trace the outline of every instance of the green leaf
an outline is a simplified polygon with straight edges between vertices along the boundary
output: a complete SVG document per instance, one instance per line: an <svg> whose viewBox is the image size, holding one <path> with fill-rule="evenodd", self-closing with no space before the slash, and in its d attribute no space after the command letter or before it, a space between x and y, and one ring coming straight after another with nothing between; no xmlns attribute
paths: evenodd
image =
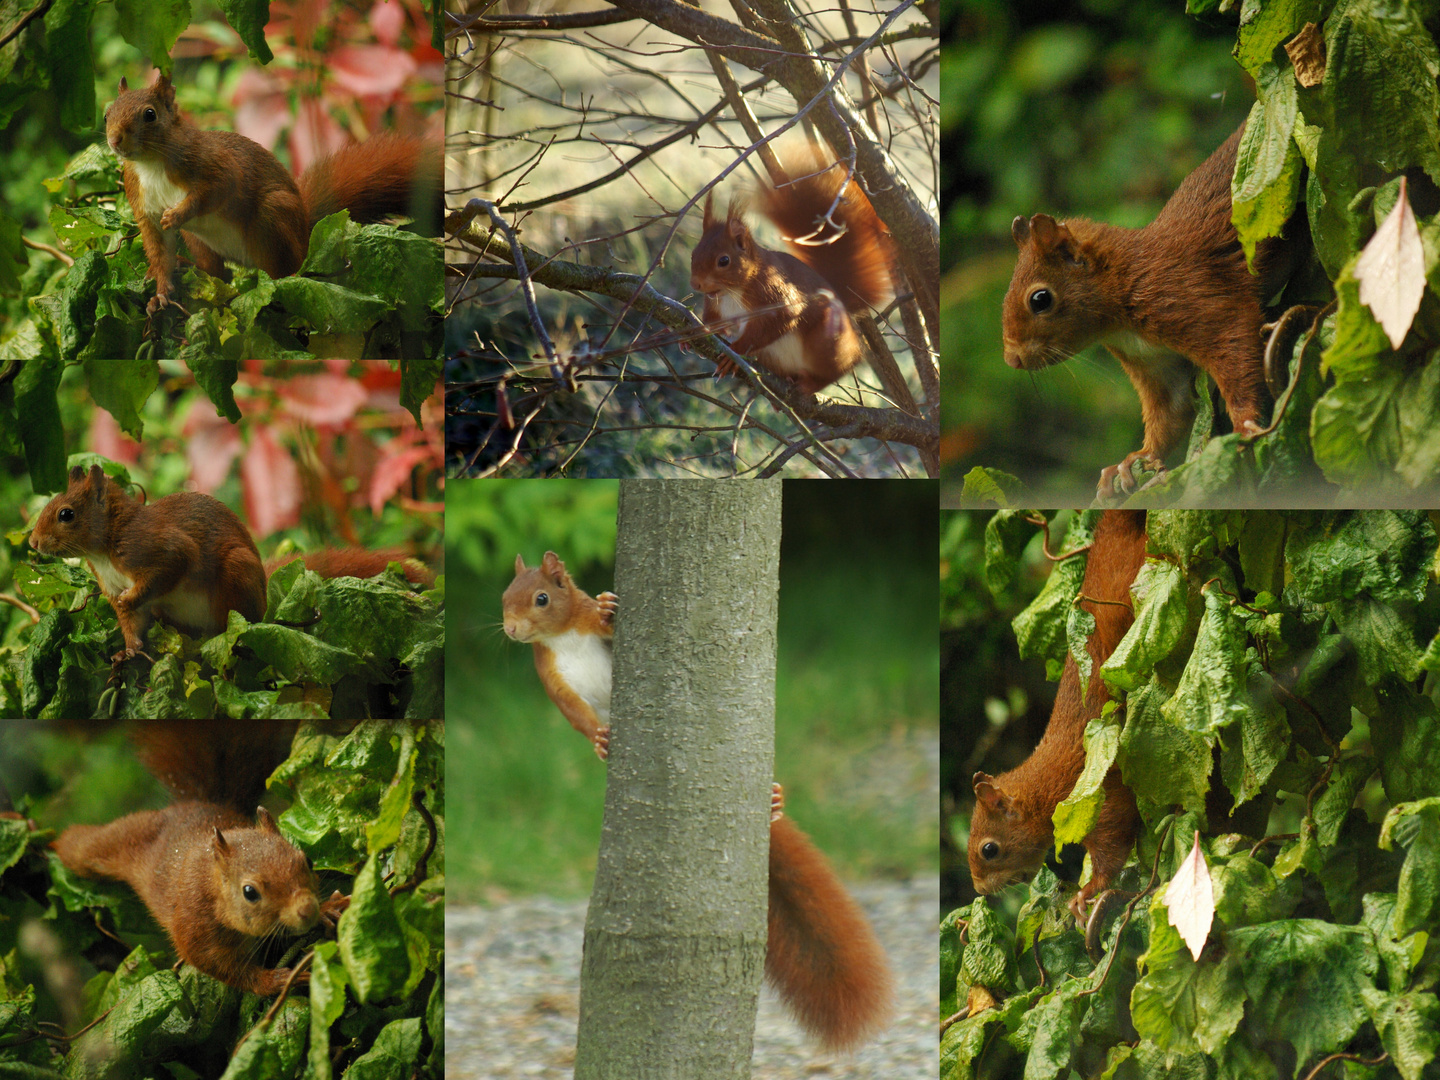
<svg viewBox="0 0 1440 1080"><path fill-rule="evenodd" d="M1047 661L1047 678L1058 678L1060 666L1068 650L1066 629L1069 612L1084 576L1085 560L1075 556L1057 564L1034 601L1011 622L1019 644L1020 657L1027 659L1041 657ZM1100 512L1088 511L1073 517L1060 546L1062 551L1071 551L1091 543Z"/></svg>
<svg viewBox="0 0 1440 1080"><path fill-rule="evenodd" d="M1309 603L1325 604L1338 599L1366 598L1386 602L1423 600L1427 591L1431 560L1437 547L1436 532L1422 511L1368 510L1344 512L1324 516L1309 527L1292 530L1286 548L1295 594Z"/></svg>
<svg viewBox="0 0 1440 1080"><path fill-rule="evenodd" d="M1126 705L1127 716L1121 739L1122 776L1138 799L1161 805L1178 802L1187 810L1203 812L1211 768L1211 738L1169 720L1164 714L1169 699L1161 686L1153 678L1149 683L1128 695Z"/></svg>
<svg viewBox="0 0 1440 1080"><path fill-rule="evenodd" d="M83 365L87 378L89 391L96 404L110 413L122 430L138 441L143 437L143 423L140 417L140 409L159 383L158 361L152 360L112 360L87 360Z"/></svg>
<svg viewBox="0 0 1440 1080"><path fill-rule="evenodd" d="M1429 937L1424 931L1402 936L1399 932L1395 919L1397 908L1397 897L1395 893L1371 893L1364 896L1362 922L1371 931L1376 949L1385 966L1389 986L1395 989L1409 985L1410 976L1424 956Z"/></svg>
<svg viewBox="0 0 1440 1080"><path fill-rule="evenodd" d="M392 900L380 873L378 856L370 856L356 878L350 906L341 919L338 930L339 952L357 998L363 1003L382 1001L399 992L411 975L410 960L402 927L396 915Z"/></svg>
<svg viewBox="0 0 1440 1080"><path fill-rule="evenodd" d="M1112 691L1137 689L1147 681L1156 664L1168 657L1184 638L1188 616L1188 597L1186 580L1179 568L1168 562L1148 560L1141 568L1131 591L1137 605L1134 622L1101 668L1101 675Z"/></svg>
<svg viewBox="0 0 1440 1080"><path fill-rule="evenodd" d="M180 34L190 24L192 16L189 0L116 0L115 8L121 36L164 74L170 74L173 67L171 52Z"/></svg>
<svg viewBox="0 0 1440 1080"><path fill-rule="evenodd" d="M1114 762L1119 745L1121 728L1119 714L1113 711L1108 715L1090 720L1086 727L1084 738L1086 761L1081 774L1070 794L1056 806L1053 816L1056 845L1082 842L1097 822L1104 797L1104 780Z"/></svg>
<svg viewBox="0 0 1440 1080"><path fill-rule="evenodd" d="M1435 1057L1440 1047L1440 1000L1432 993L1415 992L1402 994L1365 989L1363 995L1366 1008L1385 1049L1404 1080L1419 1080L1424 1069Z"/></svg>
<svg viewBox="0 0 1440 1080"><path fill-rule="evenodd" d="M1024 484L1016 477L1001 470L976 466L965 475L960 498L961 505L967 507L983 507L989 505L1004 508L1015 506L1021 499L1025 491Z"/></svg>
<svg viewBox="0 0 1440 1080"><path fill-rule="evenodd" d="M1317 1055L1345 1047L1366 1018L1363 991L1372 987L1377 963L1368 932L1358 927L1333 925L1319 920L1301 919L1272 922L1230 931L1226 936L1231 954L1237 955L1243 968L1248 1020L1260 1036L1285 1039L1294 1044L1300 1065Z"/></svg>
<svg viewBox="0 0 1440 1080"><path fill-rule="evenodd" d="M1396 840L1406 847L1406 857L1400 873L1394 918L1394 932L1400 938L1419 930L1432 931L1440 920L1440 796L1394 806L1387 814L1381 831L1380 846L1388 851Z"/></svg>
<svg viewBox="0 0 1440 1080"><path fill-rule="evenodd" d="M1234 1033L1244 1012L1244 990L1242 973L1238 959L1233 953L1222 953L1218 959L1195 962L1175 927L1170 924L1168 911L1158 894L1151 899L1149 949L1136 963L1145 972L1137 982L1131 996L1132 1020L1140 1035L1168 1053L1216 1053Z"/></svg>
<svg viewBox="0 0 1440 1080"><path fill-rule="evenodd" d="M278 1077L293 1077L303 1058L305 1039L310 1027L310 1005L306 997L288 997L272 1020L255 1026L236 1050L220 1080L274 1080Z"/></svg>
<svg viewBox="0 0 1440 1080"><path fill-rule="evenodd" d="M1297 206L1303 161L1292 135L1299 116L1294 69L1287 64L1283 69L1267 62L1261 66L1257 75L1258 100L1252 108L1239 146L1232 186L1232 220L1253 273L1257 242L1279 235Z"/></svg>
<svg viewBox="0 0 1440 1080"><path fill-rule="evenodd" d="M1231 600L1216 583L1209 586L1204 593L1205 609L1191 655L1174 695L1162 709L1166 718L1178 726L1209 735L1246 718L1250 710L1245 659L1246 637L1244 621L1236 611Z"/></svg>
<svg viewBox="0 0 1440 1080"><path fill-rule="evenodd" d="M420 1017L392 1021L381 1030L370 1050L354 1061L345 1073L346 1080L405 1080L415 1074L423 1035Z"/></svg>
<svg viewBox="0 0 1440 1080"><path fill-rule="evenodd" d="M264 33L269 17L269 0L219 0L227 21L245 43L251 59L261 64L268 64L274 58L265 38Z"/></svg>

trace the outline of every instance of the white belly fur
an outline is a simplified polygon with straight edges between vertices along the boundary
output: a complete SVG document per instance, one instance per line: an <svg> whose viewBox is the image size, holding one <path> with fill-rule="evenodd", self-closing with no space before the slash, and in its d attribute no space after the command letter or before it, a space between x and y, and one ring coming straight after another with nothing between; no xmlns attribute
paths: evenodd
<svg viewBox="0 0 1440 1080"><path fill-rule="evenodd" d="M802 342L798 334L792 331L758 351L769 369L779 374L796 375L803 373L806 369ZM738 298L728 293L722 293L719 298L720 311L723 318L737 320L731 324L727 324L726 337L732 341L738 339L745 329L748 311Z"/></svg>
<svg viewBox="0 0 1440 1080"><path fill-rule="evenodd" d="M135 171L140 184L146 215L154 220L157 225L165 212L183 201L188 189L173 182L159 163L132 161L128 163ZM184 223L180 228L197 236L221 256L237 263L250 265L246 250L243 232L237 225L214 213L197 216Z"/></svg>
<svg viewBox="0 0 1440 1080"><path fill-rule="evenodd" d="M194 636L219 633L225 626L212 623L209 596L205 590L187 587L183 584L167 594L153 598L142 606L152 614ZM108 598L118 597L134 584L133 579L121 571L107 558L101 555L91 555L86 558Z"/></svg>
<svg viewBox="0 0 1440 1080"><path fill-rule="evenodd" d="M602 724L609 724L612 675L612 652L609 640L596 635L568 632L545 641L554 654L556 670L566 684L591 706Z"/></svg>

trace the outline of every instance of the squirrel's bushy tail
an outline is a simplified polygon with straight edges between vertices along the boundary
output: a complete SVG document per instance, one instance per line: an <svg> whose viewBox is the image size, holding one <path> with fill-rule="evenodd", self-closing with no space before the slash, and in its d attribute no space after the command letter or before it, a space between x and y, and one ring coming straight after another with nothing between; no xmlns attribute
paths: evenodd
<svg viewBox="0 0 1440 1080"><path fill-rule="evenodd" d="M771 824L768 943L765 974L799 1021L827 1050L842 1051L860 1045L885 1025L892 1011L893 980L888 961L863 911L841 884L826 859L788 817L781 816Z"/></svg>
<svg viewBox="0 0 1440 1080"><path fill-rule="evenodd" d="M235 720L151 720L132 724L131 733L140 761L166 787L177 802L189 800L217 803L251 819L270 775L287 757L298 725L297 721Z"/></svg>
<svg viewBox="0 0 1440 1080"><path fill-rule="evenodd" d="M764 211L789 242L796 255L835 286L843 304L853 312L881 306L893 291L894 248L891 237L857 182L851 178L835 211L825 220L817 219L817 206L821 213L833 202L847 175L845 166L832 163L814 149L788 172L798 179L776 188L765 187L759 195ZM844 226L838 233L835 224Z"/></svg>
<svg viewBox="0 0 1440 1080"><path fill-rule="evenodd" d="M394 215L409 216L427 225L426 232L438 233L439 215L443 207L443 147L439 140L382 132L361 143L348 146L314 163L298 180L311 227L324 217L348 208L354 222L377 222Z"/></svg>

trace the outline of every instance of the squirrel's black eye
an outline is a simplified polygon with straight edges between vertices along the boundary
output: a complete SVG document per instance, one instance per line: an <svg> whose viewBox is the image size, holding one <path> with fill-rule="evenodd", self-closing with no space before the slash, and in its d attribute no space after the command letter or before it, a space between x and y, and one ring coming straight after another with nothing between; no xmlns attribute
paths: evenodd
<svg viewBox="0 0 1440 1080"><path fill-rule="evenodd" d="M721 268L727 268L730 264L730 258L728 254L726 255L721 255L717 260L717 265Z"/></svg>
<svg viewBox="0 0 1440 1080"><path fill-rule="evenodd" d="M535 595L534 603L536 607L543 607L548 605L548 594L544 592L541 592Z"/></svg>
<svg viewBox="0 0 1440 1080"><path fill-rule="evenodd" d="M142 115L144 120L148 123L153 123L157 118L157 113L153 107L146 107Z"/></svg>
<svg viewBox="0 0 1440 1080"><path fill-rule="evenodd" d="M1054 297L1050 290L1044 288L1040 288L1031 293L1028 299L1029 308L1033 314L1038 315L1050 310L1054 303Z"/></svg>
<svg viewBox="0 0 1440 1080"><path fill-rule="evenodd" d="M243 886L242 893L247 901L253 903L258 902L260 898L260 893L253 885L247 884Z"/></svg>
<svg viewBox="0 0 1440 1080"><path fill-rule="evenodd" d="M69 507L64 507L57 512L57 519L63 523L71 523L75 518L75 512L73 508Z"/></svg>
<svg viewBox="0 0 1440 1080"><path fill-rule="evenodd" d="M987 860L992 860L998 856L1000 851L999 845L995 841L990 841L983 844L981 848L981 857Z"/></svg>

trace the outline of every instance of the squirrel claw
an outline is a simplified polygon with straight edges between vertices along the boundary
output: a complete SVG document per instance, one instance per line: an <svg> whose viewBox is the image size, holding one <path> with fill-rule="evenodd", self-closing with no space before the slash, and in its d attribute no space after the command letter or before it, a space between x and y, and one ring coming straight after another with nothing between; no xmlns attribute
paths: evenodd
<svg viewBox="0 0 1440 1080"><path fill-rule="evenodd" d="M608 625L613 623L615 614L618 609L618 596L612 592L602 592L595 597L599 606L602 622Z"/></svg>
<svg viewBox="0 0 1440 1080"><path fill-rule="evenodd" d="M608 759L608 744L610 732L610 728L607 724L598 728L593 742L594 748L597 755L602 761Z"/></svg>
<svg viewBox="0 0 1440 1080"><path fill-rule="evenodd" d="M772 783L771 806L771 819L772 823L783 816L784 800L783 787L778 783Z"/></svg>
<svg viewBox="0 0 1440 1080"><path fill-rule="evenodd" d="M320 905L320 918L327 926L334 927L338 922L339 917L350 906L350 897L343 894L337 889L332 893L331 897Z"/></svg>

